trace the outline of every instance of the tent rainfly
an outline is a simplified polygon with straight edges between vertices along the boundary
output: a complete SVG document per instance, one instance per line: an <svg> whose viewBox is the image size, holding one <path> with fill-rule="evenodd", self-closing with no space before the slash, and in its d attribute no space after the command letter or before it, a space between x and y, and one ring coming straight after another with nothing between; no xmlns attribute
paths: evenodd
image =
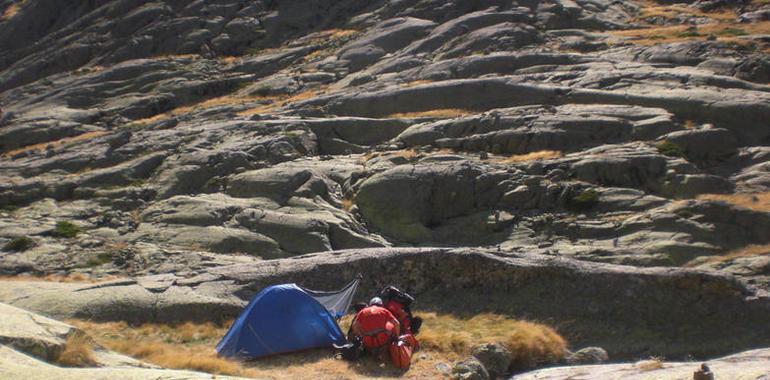
<svg viewBox="0 0 770 380"><path fill-rule="evenodd" d="M315 348L330 347L334 344L346 344L346 339L336 320L347 313L359 283L358 277L337 292L325 292L309 290L294 284L275 285L265 288L254 297L235 321L215 349L220 356L245 359L254 358Z"/></svg>

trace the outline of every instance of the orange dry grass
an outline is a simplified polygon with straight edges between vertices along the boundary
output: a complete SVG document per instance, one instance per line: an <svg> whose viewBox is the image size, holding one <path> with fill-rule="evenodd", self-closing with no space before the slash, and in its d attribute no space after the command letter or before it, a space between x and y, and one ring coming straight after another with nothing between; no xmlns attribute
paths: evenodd
<svg viewBox="0 0 770 380"><path fill-rule="evenodd" d="M96 363L93 354L93 343L87 335L77 332L72 334L68 337L63 350L59 355L56 360L57 363L63 366L70 367L81 367L92 366Z"/></svg>
<svg viewBox="0 0 770 380"><path fill-rule="evenodd" d="M355 203L355 201L353 199L349 198L344 198L342 201L342 209L349 212Z"/></svg>
<svg viewBox="0 0 770 380"><path fill-rule="evenodd" d="M74 143L91 139L105 135L107 131L91 131L93 132L88 132L75 136L53 141L41 143L26 146L3 153L3 157L9 157L24 152L36 150L43 150L50 145L54 147Z"/></svg>
<svg viewBox="0 0 770 380"><path fill-rule="evenodd" d="M0 21L3 21L8 20L16 15L20 9L22 4L23 4L27 1L26 0L22 0L18 2L13 4L12 4L6 8L2 15L0 15Z"/></svg>
<svg viewBox="0 0 770 380"><path fill-rule="evenodd" d="M729 261L737 258L748 257L753 257L770 255L770 243L765 245L751 245L732 251L720 256L713 256L703 261L695 260L685 265L686 266L696 266L707 263L719 263Z"/></svg>
<svg viewBox="0 0 770 380"><path fill-rule="evenodd" d="M224 57L219 57L217 58L221 63L230 64L237 62L242 60L242 57L232 56L222 56Z"/></svg>
<svg viewBox="0 0 770 380"><path fill-rule="evenodd" d="M413 149L402 149L404 150L400 150L391 152L391 155L399 157L402 157L406 159L412 159L416 158L420 156L420 154L417 150Z"/></svg>
<svg viewBox="0 0 770 380"><path fill-rule="evenodd" d="M750 193L728 194L703 194L698 196L697 199L702 200L723 201L739 207L745 208L758 211L770 212L770 192L764 192L762 193Z"/></svg>
<svg viewBox="0 0 770 380"><path fill-rule="evenodd" d="M641 1L643 7L640 17L643 19L653 17L673 18L679 15L686 15L698 17L706 17L714 20L731 21L735 18L735 13L728 9L721 9L710 12L703 12L696 8L693 8L681 5L660 5L653 1L645 0L647 1Z"/></svg>
<svg viewBox="0 0 770 380"><path fill-rule="evenodd" d="M473 111L464 109L451 109L435 109L431 110L410 112L402 113L396 113L388 115L387 118L450 118L468 115L473 113Z"/></svg>
<svg viewBox="0 0 770 380"><path fill-rule="evenodd" d="M335 28L337 29L332 29L324 31L322 31L322 33L326 33L327 37L328 38L337 39L350 36L358 32L357 30L353 29L341 29Z"/></svg>
<svg viewBox="0 0 770 380"><path fill-rule="evenodd" d="M243 116L248 116L265 113L269 112L293 103L309 99L324 93L324 86L323 88L312 90L304 91L288 97L265 97L261 99L269 99L273 101L271 103L242 111L237 114Z"/></svg>
<svg viewBox="0 0 770 380"><path fill-rule="evenodd" d="M117 280L122 278L115 276L108 276L96 278L82 273L71 273L73 274L61 275L56 275L52 274L43 276L0 276L0 282L7 281L16 281L20 282L35 281L51 282L74 283L82 282L93 283Z"/></svg>
<svg viewBox="0 0 770 380"><path fill-rule="evenodd" d="M503 159L498 162L502 163L516 163L547 159L560 158L563 154L559 151L543 150L525 154L515 155L511 155L510 157Z"/></svg>
<svg viewBox="0 0 770 380"><path fill-rule="evenodd" d="M147 118L136 120L133 123L140 124L147 124L186 114L196 110L201 110L218 106L240 104L244 104L255 101L269 99L269 97L257 96L242 96L226 95L224 96L208 99L191 105L178 107L170 111Z"/></svg>
<svg viewBox="0 0 770 380"><path fill-rule="evenodd" d="M664 368L663 363L663 359L658 357L652 357L647 360L643 360L635 363L633 366L641 372L644 372L656 370Z"/></svg>
<svg viewBox="0 0 770 380"><path fill-rule="evenodd" d="M345 29L335 28L331 29L323 30L308 36L308 43L320 43L329 42L351 36L359 31L352 29Z"/></svg>
<svg viewBox="0 0 770 380"><path fill-rule="evenodd" d="M699 25L695 27L693 34L688 33L689 25L681 25L662 27L654 27L639 29L633 29L608 32L611 34L620 37L629 37L628 41L636 44L645 45L649 45L694 40L702 40L711 35L717 36L717 40L745 44L751 43L749 41L736 38L734 32L738 31L744 34L766 34L770 33L770 21L766 21L748 24L738 24L731 22L718 22L710 24Z"/></svg>
<svg viewBox="0 0 770 380"><path fill-rule="evenodd" d="M302 378L325 379L338 379L398 377L410 379L441 378L435 365L467 356L469 349L473 344L501 340L516 350L515 357L535 358L558 357L563 353L564 341L548 327L528 322L517 321L493 314L485 314L466 319L453 316L418 312L425 320L422 331L419 336L423 349L413 356L411 369L404 374L388 365L383 365L370 358L363 359L357 363L350 363L337 359L331 350L313 350L300 353L275 356L248 362L239 362L217 357L214 348L219 339L226 333L227 327L207 323L201 324L185 323L173 326L156 324L148 324L133 327L122 322L100 323L72 320L67 322L88 332L96 342L106 347L167 368L192 369L209 373L261 378L286 379ZM346 315L339 323L343 331L347 331L351 317Z"/></svg>
<svg viewBox="0 0 770 380"><path fill-rule="evenodd" d="M400 87L405 88L407 88L425 84L431 83L434 81L428 80L417 80L413 81L401 84Z"/></svg>
<svg viewBox="0 0 770 380"><path fill-rule="evenodd" d="M470 349L474 344L489 342L500 342L511 350L514 367L522 369L530 367L538 363L553 362L563 357L566 349L566 342L556 331L545 325L524 321L515 320L496 314L480 314L468 319L463 319L450 315L439 315L435 313L419 313L424 319L424 328L419 337L422 346L427 350L438 352L453 360L468 355Z"/></svg>

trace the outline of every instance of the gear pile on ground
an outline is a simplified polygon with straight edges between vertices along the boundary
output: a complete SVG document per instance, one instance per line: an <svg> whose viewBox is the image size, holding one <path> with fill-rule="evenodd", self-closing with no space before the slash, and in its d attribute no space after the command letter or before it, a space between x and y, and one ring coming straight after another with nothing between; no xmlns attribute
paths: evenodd
<svg viewBox="0 0 770 380"><path fill-rule="evenodd" d="M85 317L101 320L202 320L212 315L233 316L261 287L280 280L336 289L344 284L323 280L323 273L364 271L371 274L370 291L393 282L440 308L441 292L451 292L461 299L493 299L500 312L554 322L572 343L605 347L611 358L710 356L770 345L770 331L765 328L770 309L770 103L770 6L766 1L580 0L326 0L106 1L77 3L58 0L0 0L0 274L135 278L98 286L2 282L0 301L58 318ZM688 327L688 314L704 331Z"/></svg>

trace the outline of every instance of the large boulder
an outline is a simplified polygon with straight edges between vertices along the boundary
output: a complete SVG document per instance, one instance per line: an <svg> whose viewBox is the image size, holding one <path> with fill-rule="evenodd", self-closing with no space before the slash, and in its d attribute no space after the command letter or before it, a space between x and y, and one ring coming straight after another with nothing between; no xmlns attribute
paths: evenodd
<svg viewBox="0 0 770 380"><path fill-rule="evenodd" d="M711 129L696 129L673 132L661 137L660 139L676 144L688 158L695 160L720 159L724 159L736 154L738 145L734 134L727 129L713 128Z"/></svg>
<svg viewBox="0 0 770 380"><path fill-rule="evenodd" d="M347 62L351 71L357 71L373 63L386 54L399 49L427 34L435 25L432 21L407 17L386 20L376 26L359 38L342 47L338 53L339 58Z"/></svg>
<svg viewBox="0 0 770 380"><path fill-rule="evenodd" d="M0 376L9 379L20 379L39 380L54 379L67 380L90 379L131 380L154 378L152 379L211 379L213 375L206 373L181 370L173 370L157 368L142 368L137 365L133 366L120 365L85 368L62 368L26 355L6 346L0 345ZM243 379L234 377L217 375L216 379L233 380Z"/></svg>
<svg viewBox="0 0 770 380"><path fill-rule="evenodd" d="M3 317L0 321L0 344L10 347L45 361L51 361L56 360L65 347L68 337L77 331L74 327L6 304L0 303L0 313Z"/></svg>
<svg viewBox="0 0 770 380"><path fill-rule="evenodd" d="M586 380L591 379L631 379L638 380L654 378L659 379L694 379L693 374L701 368L703 362L697 361L660 361L654 360L634 363L600 364L590 365L577 365L542 369L515 376L517 380L551 380L574 379ZM742 352L728 356L709 360L705 363L717 378L740 378L761 379L767 376L767 370L770 366L770 349L765 348Z"/></svg>
<svg viewBox="0 0 770 380"><path fill-rule="evenodd" d="M482 169L466 161L450 161L445 163L437 163L417 165L401 165L373 176L363 182L356 196L356 202L363 216L371 226L397 239L412 242L428 241L432 239L431 229L443 223L448 219L470 214L478 208L496 201L494 184L481 180Z"/></svg>

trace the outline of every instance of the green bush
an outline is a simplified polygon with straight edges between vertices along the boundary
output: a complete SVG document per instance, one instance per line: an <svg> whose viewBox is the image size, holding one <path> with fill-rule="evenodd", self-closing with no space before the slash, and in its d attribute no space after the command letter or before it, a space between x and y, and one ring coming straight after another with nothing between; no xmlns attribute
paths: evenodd
<svg viewBox="0 0 770 380"><path fill-rule="evenodd" d="M102 252L94 256L89 258L85 264L89 267L94 267L102 265L108 263L112 261L113 257L112 253L108 252Z"/></svg>
<svg viewBox="0 0 770 380"><path fill-rule="evenodd" d="M81 232L81 228L74 224L68 221L60 221L56 223L56 225L52 235L63 238L73 238L77 236Z"/></svg>
<svg viewBox="0 0 770 380"><path fill-rule="evenodd" d="M568 203L568 208L574 211L579 212L588 210L594 207L598 202L599 194L596 190L592 189L586 189L579 194L571 198Z"/></svg>
<svg viewBox="0 0 770 380"><path fill-rule="evenodd" d="M743 29L737 28L727 28L723 30L718 32L719 35L724 36L741 36L749 34Z"/></svg>
<svg viewBox="0 0 770 380"><path fill-rule="evenodd" d="M677 37L683 38L694 37L698 37L701 35L696 31L698 30L687 30L677 34Z"/></svg>
<svg viewBox="0 0 770 380"><path fill-rule="evenodd" d="M17 237L13 239L7 243L3 246L3 250L10 251L21 252L33 247L36 244L33 240L25 236Z"/></svg>
<svg viewBox="0 0 770 380"><path fill-rule="evenodd" d="M682 149L676 144L672 142L668 141L663 141L656 146L658 150L661 154L672 157L684 157L684 153Z"/></svg>

